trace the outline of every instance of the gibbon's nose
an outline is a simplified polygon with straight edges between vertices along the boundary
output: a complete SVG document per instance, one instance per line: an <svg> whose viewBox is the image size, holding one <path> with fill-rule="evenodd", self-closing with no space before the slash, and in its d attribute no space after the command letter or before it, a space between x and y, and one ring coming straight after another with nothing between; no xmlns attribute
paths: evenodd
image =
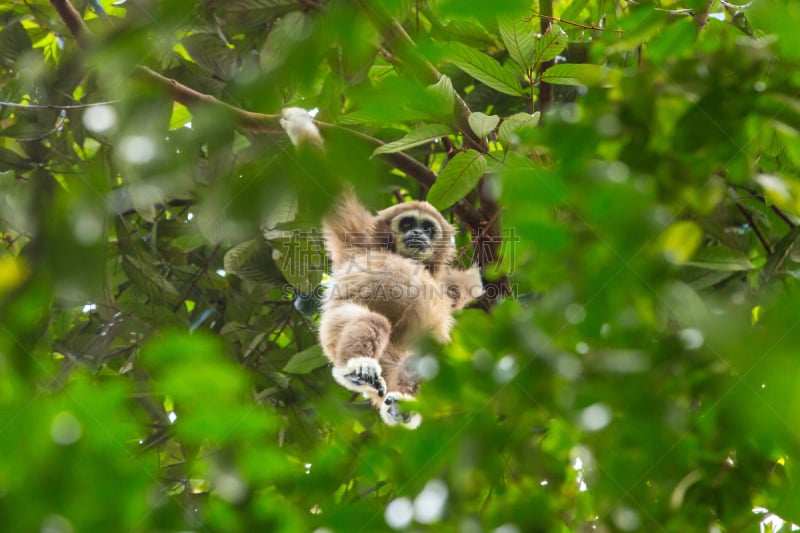
<svg viewBox="0 0 800 533"><path fill-rule="evenodd" d="M403 239L403 243L408 248L423 251L429 249L429 239L425 232L420 228L410 230L406 233Z"/></svg>

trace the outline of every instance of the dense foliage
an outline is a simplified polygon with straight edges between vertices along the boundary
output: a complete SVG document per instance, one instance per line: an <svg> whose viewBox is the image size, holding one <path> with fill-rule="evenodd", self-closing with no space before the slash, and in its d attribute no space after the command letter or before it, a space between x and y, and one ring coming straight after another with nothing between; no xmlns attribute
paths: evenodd
<svg viewBox="0 0 800 533"><path fill-rule="evenodd" d="M28 0L0 4L0 518L13 531L369 531L395 529L442 531L744 531L800 524L800 326L800 246L800 1L755 0L743 6L721 0L405 0L244 0L85 2ZM335 385L316 340L317 306L326 268L317 222L347 181L374 210L410 198L428 198L459 226L460 260L482 264L490 295L459 316L452 344L421 344L423 425L416 432L385 427L365 402ZM293 149L277 121L285 105L316 109L326 153Z"/></svg>

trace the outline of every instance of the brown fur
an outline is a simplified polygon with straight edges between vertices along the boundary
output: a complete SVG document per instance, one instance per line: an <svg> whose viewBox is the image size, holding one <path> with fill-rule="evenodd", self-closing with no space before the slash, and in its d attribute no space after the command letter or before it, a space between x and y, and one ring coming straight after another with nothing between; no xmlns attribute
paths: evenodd
<svg viewBox="0 0 800 533"><path fill-rule="evenodd" d="M454 322L452 312L460 309L482 294L481 278L477 269L461 270L448 266L454 257L453 228L429 203L415 201L392 206L372 216L358 201L352 193L347 193L339 201L333 211L323 222L327 252L333 264L332 281L323 304L320 337L324 352L334 365L334 375L339 383L370 398L389 424L397 423L386 418L383 392L406 400L416 393L417 381L407 363L415 343L421 336L429 335L439 342L447 342ZM424 263L396 253L395 240L391 227L391 220L409 213L423 214L434 219L440 227L432 243L434 252ZM374 366L377 378L385 388L352 383L344 377L359 369L368 375L369 366Z"/></svg>

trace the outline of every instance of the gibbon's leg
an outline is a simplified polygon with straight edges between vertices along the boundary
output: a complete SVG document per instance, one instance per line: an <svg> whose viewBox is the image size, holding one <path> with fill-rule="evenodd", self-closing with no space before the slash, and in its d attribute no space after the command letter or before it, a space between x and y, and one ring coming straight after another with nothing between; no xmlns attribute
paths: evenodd
<svg viewBox="0 0 800 533"><path fill-rule="evenodd" d="M342 303L329 306L323 313L320 328L320 338L324 352L334 365L332 372L334 379L345 388L361 393L367 396L376 392L380 398L386 393L386 384L379 360L388 344L391 330L391 325L385 317L361 305L352 303Z"/></svg>
<svg viewBox="0 0 800 533"><path fill-rule="evenodd" d="M390 347L384 353L381 362L388 393L383 397L372 396L373 405L377 408L383 421L389 426L401 425L409 429L416 429L420 424L423 418L417 413L409 412L401 408L401 403L413 400L418 388L418 377L412 368L409 368L409 355L404 352L398 352Z"/></svg>
<svg viewBox="0 0 800 533"><path fill-rule="evenodd" d="M416 429L422 423L422 417L419 413L407 411L406 409L402 408L402 404L414 400L414 396L397 392L390 392L385 395L385 398L373 398L373 403L378 408L381 418L387 425L392 426L400 425L408 429Z"/></svg>

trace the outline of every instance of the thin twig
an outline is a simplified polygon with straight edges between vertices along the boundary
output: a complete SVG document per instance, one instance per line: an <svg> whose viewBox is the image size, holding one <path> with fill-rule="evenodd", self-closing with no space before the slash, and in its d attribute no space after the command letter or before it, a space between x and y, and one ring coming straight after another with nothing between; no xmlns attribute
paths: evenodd
<svg viewBox="0 0 800 533"><path fill-rule="evenodd" d="M787 224L790 228L794 228L796 225L783 211L774 204L770 204L771 210Z"/></svg>
<svg viewBox="0 0 800 533"><path fill-rule="evenodd" d="M740 5L734 4L725 0L719 0L720 4L727 8L741 10L749 8L753 4L752 0L743 4Z"/></svg>
<svg viewBox="0 0 800 533"><path fill-rule="evenodd" d="M733 187L738 188L747 192L751 198L759 200L762 203L769 206L773 212L787 224L790 228L794 228L796 224L786 213L777 206L771 203L768 203L766 198L763 193L752 189L744 185L733 184Z"/></svg>
<svg viewBox="0 0 800 533"><path fill-rule="evenodd" d="M579 23L563 19L553 16L532 11L530 17L523 18L524 21L529 22L536 18L541 18L549 21L568 25L586 30L597 31L610 31L618 33L624 33L624 30L618 29L610 29L595 25L593 22L589 25Z"/></svg>
<svg viewBox="0 0 800 533"><path fill-rule="evenodd" d="M113 101L97 102L81 104L69 105L36 104L26 104L0 101L0 107L7 107L25 109L41 109L64 110L81 109L99 106L104 106L119 103L118 99Z"/></svg>
<svg viewBox="0 0 800 533"><path fill-rule="evenodd" d="M771 247L766 239L756 224L752 216L749 212L738 200L734 199L734 203L746 219L764 248L768 256L772 255L772 251Z"/></svg>

